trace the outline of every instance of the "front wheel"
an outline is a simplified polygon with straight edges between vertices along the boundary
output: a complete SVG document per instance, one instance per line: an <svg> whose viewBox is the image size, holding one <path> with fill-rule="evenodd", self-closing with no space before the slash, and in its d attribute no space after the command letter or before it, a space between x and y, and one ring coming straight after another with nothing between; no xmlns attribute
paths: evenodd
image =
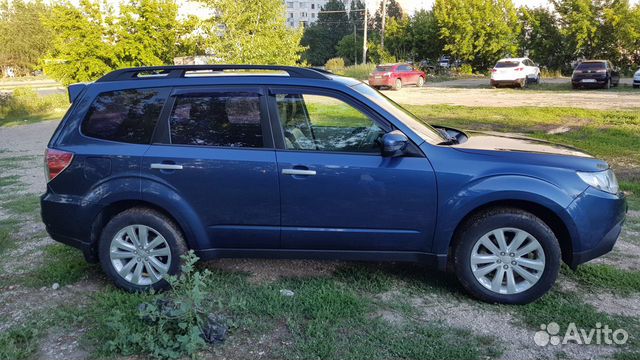
<svg viewBox="0 0 640 360"><path fill-rule="evenodd" d="M558 242L552 230L541 220L532 214L518 209L500 208L478 214L464 224L456 239L454 254L454 263L457 276L463 287L473 296L485 302L511 304L524 304L534 301L543 295L553 286L559 271L561 254Z"/></svg>
<svg viewBox="0 0 640 360"><path fill-rule="evenodd" d="M418 88L424 87L423 86L425 82L425 79L424 78L420 76L418 79L417 84L416 84Z"/></svg>
<svg viewBox="0 0 640 360"><path fill-rule="evenodd" d="M151 289L158 290L168 289L169 285L165 278L169 275L174 275L180 272L180 258L187 250L182 234L173 221L164 215L154 210L146 208L132 208L121 213L112 218L105 227L102 232L99 245L99 254L100 262L104 272L112 279L116 286L131 292L143 291Z"/></svg>

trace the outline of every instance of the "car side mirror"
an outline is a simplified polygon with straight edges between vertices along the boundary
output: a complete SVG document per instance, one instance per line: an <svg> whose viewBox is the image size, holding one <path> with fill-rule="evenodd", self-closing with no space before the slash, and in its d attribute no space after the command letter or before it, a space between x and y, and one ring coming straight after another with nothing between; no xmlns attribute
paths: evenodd
<svg viewBox="0 0 640 360"><path fill-rule="evenodd" d="M390 132L383 135L382 140L382 156L387 157L398 157L404 155L408 144L409 140L405 134L398 130L395 130Z"/></svg>

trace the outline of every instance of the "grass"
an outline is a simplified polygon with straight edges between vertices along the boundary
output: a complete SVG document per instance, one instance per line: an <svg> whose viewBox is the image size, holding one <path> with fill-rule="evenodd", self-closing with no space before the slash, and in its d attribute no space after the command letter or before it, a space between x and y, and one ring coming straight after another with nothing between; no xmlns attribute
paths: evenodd
<svg viewBox="0 0 640 360"><path fill-rule="evenodd" d="M19 360L32 358L38 348L38 339L39 335L38 326L34 324L28 324L11 328L8 330L0 333L0 360Z"/></svg>
<svg viewBox="0 0 640 360"><path fill-rule="evenodd" d="M40 96L34 88L24 87L15 89L12 94L4 95L0 97L0 127L5 126L11 126L19 124L31 123L48 120L60 119L69 106L68 100L66 94L56 94L44 96Z"/></svg>
<svg viewBox="0 0 640 360"><path fill-rule="evenodd" d="M382 305L373 300L373 296L379 290L388 288L393 279L381 273L358 272L355 277L342 272L331 278L287 279L260 285L250 283L244 274L215 271L207 279L205 299L210 300L209 311L226 315L231 320L230 341L238 339L257 339L266 334L281 333L283 338L276 339L269 355L281 358L360 359L365 358L389 359L406 358L477 359L500 354L492 339L476 336L467 331L453 328L437 322L423 322L399 315L399 323L390 323L376 315ZM108 326L113 312L120 312L133 330L145 324L136 314L138 304L149 300L153 295L145 294L125 294L119 291L109 290L97 294L88 317L93 320L89 335L98 350L97 356L105 356L112 353L109 340L119 336ZM294 296L288 297L280 295L281 288L294 291ZM288 340L291 344L282 346L280 340ZM396 305L395 310L404 308Z"/></svg>
<svg viewBox="0 0 640 360"><path fill-rule="evenodd" d="M36 214L40 207L40 201L39 196L30 194L26 195L21 195L15 198L9 199L1 205L7 210L14 214L24 215L29 214Z"/></svg>
<svg viewBox="0 0 640 360"><path fill-rule="evenodd" d="M565 275L592 289L606 289L614 291L619 294L625 295L640 292L640 271L636 271L622 270L609 265L599 264L587 264L579 267L576 271L566 271Z"/></svg>
<svg viewBox="0 0 640 360"><path fill-rule="evenodd" d="M61 286L74 283L86 277L96 266L86 262L80 250L61 244L53 244L43 248L43 264L34 270L25 275L21 282L25 285L33 287L50 286L54 283L58 283Z"/></svg>

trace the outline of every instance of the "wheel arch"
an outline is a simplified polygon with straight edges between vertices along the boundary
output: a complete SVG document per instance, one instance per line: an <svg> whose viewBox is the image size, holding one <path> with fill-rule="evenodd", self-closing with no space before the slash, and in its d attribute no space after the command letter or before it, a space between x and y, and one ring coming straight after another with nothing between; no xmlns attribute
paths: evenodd
<svg viewBox="0 0 640 360"><path fill-rule="evenodd" d="M571 264L573 251L572 236L569 228L563 219L554 211L550 208L546 206L533 201L525 200L502 199L493 201L477 206L466 213L457 224L449 240L447 260L448 265L452 263L451 258L455 245L456 240L460 232L471 218L477 214L496 208L514 208L528 212L539 218L552 230L558 241L561 251L563 263Z"/></svg>

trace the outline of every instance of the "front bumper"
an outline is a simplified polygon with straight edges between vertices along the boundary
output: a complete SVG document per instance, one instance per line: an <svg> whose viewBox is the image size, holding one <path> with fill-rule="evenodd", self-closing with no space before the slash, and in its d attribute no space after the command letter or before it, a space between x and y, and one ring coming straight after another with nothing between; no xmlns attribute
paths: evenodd
<svg viewBox="0 0 640 360"><path fill-rule="evenodd" d="M634 78L633 83L634 86L640 86L640 78Z"/></svg>
<svg viewBox="0 0 640 360"><path fill-rule="evenodd" d="M628 207L624 194L610 194L590 187L577 197L567 209L574 220L576 231L573 241L573 250L568 264L574 269L581 264L603 255L611 251L621 232Z"/></svg>

